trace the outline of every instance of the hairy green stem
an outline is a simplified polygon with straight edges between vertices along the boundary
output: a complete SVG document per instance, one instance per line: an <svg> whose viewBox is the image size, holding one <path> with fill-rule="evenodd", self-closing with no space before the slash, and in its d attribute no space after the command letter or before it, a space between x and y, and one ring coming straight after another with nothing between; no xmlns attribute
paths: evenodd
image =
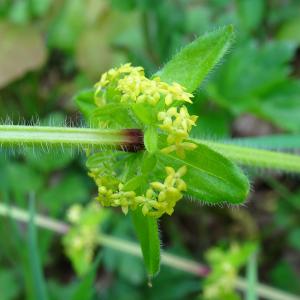
<svg viewBox="0 0 300 300"><path fill-rule="evenodd" d="M270 149L281 150L285 149L290 150L290 149L295 150L300 149L300 135L298 134L272 134L274 135L269 135L249 137L235 138L228 140L229 143L242 146L252 147L264 149Z"/></svg>
<svg viewBox="0 0 300 300"><path fill-rule="evenodd" d="M205 276L208 268L204 265L192 260L184 258L164 252L162 252L162 264L178 269L197 276ZM104 234L101 234L99 238L99 243L103 246L135 256L142 257L140 248L138 244ZM299 300L300 298L290 294L268 286L263 284L257 284L256 287L257 294L261 297L271 300ZM34 220L36 225L63 235L69 230L69 226L62 222L40 215L35 215ZM0 203L0 215L13 218L19 221L25 222L29 222L30 217L27 211ZM247 291L247 281L241 277L236 280L236 288L242 291Z"/></svg>
<svg viewBox="0 0 300 300"><path fill-rule="evenodd" d="M246 166L255 167L265 168L283 171L300 173L300 156L292 154L280 152L265 150L234 145L225 143L215 142L204 140L195 140L196 142L204 144L228 158L239 164Z"/></svg>
<svg viewBox="0 0 300 300"><path fill-rule="evenodd" d="M101 146L103 145L110 146L126 144L132 142L132 137L128 134L128 130L97 129L87 128L58 127L30 126L8 125L0 125L0 145L6 145L10 146L17 145L32 145L63 146Z"/></svg>
<svg viewBox="0 0 300 300"><path fill-rule="evenodd" d="M77 128L63 127L24 126L14 125L0 125L0 146L29 146L34 145L43 147L54 146L99 147L103 146L126 147L133 147L138 150L143 148L143 141L142 132L137 129L119 129L121 130L111 129ZM193 140L199 143L205 144L215 150L237 163L247 166L266 168L290 172L296 172L300 173L300 156L292 154L246 147L225 143L202 140Z"/></svg>

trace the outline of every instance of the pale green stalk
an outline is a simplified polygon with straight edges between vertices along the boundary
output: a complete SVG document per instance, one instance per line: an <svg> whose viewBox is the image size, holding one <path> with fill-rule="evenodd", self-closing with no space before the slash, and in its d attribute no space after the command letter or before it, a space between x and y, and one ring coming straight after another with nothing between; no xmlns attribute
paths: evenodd
<svg viewBox="0 0 300 300"><path fill-rule="evenodd" d="M280 150L287 149L287 150L291 149L296 150L296 149L300 149L300 135L298 134L271 134L273 135L268 135L249 137L235 138L228 140L228 143L244 146L265 149L271 149Z"/></svg>
<svg viewBox="0 0 300 300"><path fill-rule="evenodd" d="M24 146L30 145L63 146L85 146L119 145L130 142L130 138L120 130L106 129L79 128L63 127L32 126L7 125L0 125L0 145L9 146L19 145Z"/></svg>
<svg viewBox="0 0 300 300"><path fill-rule="evenodd" d="M246 147L223 143L204 140L195 139L196 142L204 144L228 158L237 163L246 166L253 167L257 167L277 170L281 171L292 172L300 173L300 156L292 154L280 152L259 149Z"/></svg>
<svg viewBox="0 0 300 300"><path fill-rule="evenodd" d="M257 286L257 267L258 269L257 262L257 253L256 251L249 257L246 268L247 289L247 290L245 294L246 295L245 299L248 300L258 300L257 293L256 284Z"/></svg>
<svg viewBox="0 0 300 300"><path fill-rule="evenodd" d="M204 270L207 271L207 267L195 261L163 252L161 256L162 264L178 269L197 276L204 276ZM103 234L101 234L99 238L99 243L103 246L135 256L142 257L139 245L138 244ZM293 295L268 286L263 284L257 284L256 287L257 293L260 297L272 300L300 300L298 296ZM69 226L62 222L40 215L35 215L34 221L37 225L44 228L61 234L65 234L69 230ZM30 218L29 214L24 210L14 207L5 205L0 203L0 215L10 217L23 222L28 222ZM242 291L247 291L247 281L241 277L236 280L236 288Z"/></svg>

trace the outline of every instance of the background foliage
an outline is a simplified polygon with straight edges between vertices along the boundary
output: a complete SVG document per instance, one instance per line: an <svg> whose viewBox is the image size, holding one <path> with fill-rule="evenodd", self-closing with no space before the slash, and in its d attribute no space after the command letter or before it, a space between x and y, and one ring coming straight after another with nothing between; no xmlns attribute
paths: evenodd
<svg viewBox="0 0 300 300"><path fill-rule="evenodd" d="M110 0L14 0L1 0L0 7L0 116L3 122L54 124L70 123L81 124L82 120L71 97L80 89L91 87L105 69L129 61L143 66L148 74L153 74L179 49L195 37L224 24L233 23L238 30L235 43L222 64L210 75L210 79L197 93L193 111L200 116L194 135L198 137L222 138L252 136L276 133L300 133L300 55L300 3L296 0L239 0L234 1L224 0L201 1L197 0ZM300 222L298 217L300 209L299 178L262 171L247 170L252 180L253 191L246 205L237 210L227 207L207 207L184 201L179 202L172 218L164 217L161 222L163 246L172 252L199 260L205 260L204 252L217 245L220 253L233 242L257 241L259 245L259 279L271 285L299 295L299 278ZM37 247L46 280L45 288L50 299L196 299L207 283L187 274L163 266L160 275L153 280L153 287L149 290L143 264L139 259L104 248L100 249L101 255L87 275L78 277L65 254L59 237L53 233L37 229ZM35 150L20 154L2 152L0 158L0 201L28 209L28 191L35 191L36 210L61 220L65 219L67 209L74 203L87 204L96 192L93 182L85 175L84 157L66 151L49 154ZM1 219L0 230L1 245L0 250L0 281L1 299L44 299L35 297L30 255L35 231L29 229L29 238L25 227L9 219ZM104 232L129 240L134 238L130 221L118 211L111 211L102 224ZM92 284L95 276L97 284Z"/></svg>

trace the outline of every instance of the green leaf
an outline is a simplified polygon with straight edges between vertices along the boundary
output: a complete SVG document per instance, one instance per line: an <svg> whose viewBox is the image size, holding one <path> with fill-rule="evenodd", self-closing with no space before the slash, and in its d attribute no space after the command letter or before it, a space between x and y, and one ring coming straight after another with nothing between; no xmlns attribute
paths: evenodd
<svg viewBox="0 0 300 300"><path fill-rule="evenodd" d="M300 120L299 116L300 112L300 95L299 97L300 89L300 82L292 79L287 79L283 84L277 84L276 88L270 93L264 97L259 105L255 108L254 112L265 119L269 120L276 125L284 129L295 132L300 132Z"/></svg>
<svg viewBox="0 0 300 300"><path fill-rule="evenodd" d="M238 14L242 27L248 31L251 31L257 29L259 25L260 26L263 19L265 8L265 1L263 0L244 0L240 1L238 0L236 1L235 1L237 6Z"/></svg>
<svg viewBox="0 0 300 300"><path fill-rule="evenodd" d="M90 169L95 168L97 168L109 160L124 156L124 152L110 151L106 151L102 152L97 152L92 154L88 156L88 158L86 162L86 166Z"/></svg>
<svg viewBox="0 0 300 300"><path fill-rule="evenodd" d="M75 95L74 100L79 109L84 116L87 122L88 120L89 122L92 113L97 107L94 101L94 90L92 89L87 89L89 90L84 90Z"/></svg>
<svg viewBox="0 0 300 300"><path fill-rule="evenodd" d="M132 114L130 114L129 108L126 104L120 103L110 103L102 107L98 107L91 113L91 117L92 123L97 124L99 124L99 121L106 122L110 128L112 128L116 127L120 128L120 126L123 128L137 128L138 126L134 119L132 118Z"/></svg>
<svg viewBox="0 0 300 300"><path fill-rule="evenodd" d="M132 218L135 230L140 243L144 260L145 265L149 276L152 277L156 275L159 271L160 267L160 242L158 228L157 220L151 217L143 216L140 210L132 211Z"/></svg>
<svg viewBox="0 0 300 300"><path fill-rule="evenodd" d="M187 185L187 193L195 198L195 199L211 203L224 203L239 204L244 202L249 192L249 184L248 180L239 167L225 157L206 146L200 143L197 143L197 148L191 152L186 152L186 158L179 158L173 154L166 155L164 154L160 154L159 159L163 166L171 166L176 170L185 165L187 166L187 173L183 178Z"/></svg>
<svg viewBox="0 0 300 300"><path fill-rule="evenodd" d="M143 174L147 174L151 173L151 172L155 167L157 163L157 156L155 154L151 154L146 151L145 151L143 155L143 157L141 165L141 170Z"/></svg>
<svg viewBox="0 0 300 300"><path fill-rule="evenodd" d="M164 81L171 83L176 82L184 86L188 92L192 92L197 88L212 69L221 59L230 47L234 34L233 25L229 25L200 37L185 47L166 64L163 69L156 74Z"/></svg>
<svg viewBox="0 0 300 300"><path fill-rule="evenodd" d="M35 299L46 300L47 296L44 277L42 272L42 268L39 256L36 229L34 221L35 216L34 197L31 193L30 200L30 215L29 224L28 231L29 229L28 236L28 246L29 260L31 268L31 272L33 279L34 287L33 292L35 296Z"/></svg>
<svg viewBox="0 0 300 300"><path fill-rule="evenodd" d="M125 183L123 189L125 191L134 191L141 187L142 186L146 184L146 181L144 176L135 176Z"/></svg>
<svg viewBox="0 0 300 300"><path fill-rule="evenodd" d="M274 41L262 44L252 41L240 45L235 50L216 75L213 80L207 86L206 90L208 98L214 101L236 114L249 112L273 122L281 127L294 131L299 130L299 104L299 96L300 86L298 82L288 77L291 72L291 61L294 55L295 49L295 45L291 43Z"/></svg>
<svg viewBox="0 0 300 300"><path fill-rule="evenodd" d="M147 125L151 125L156 124L157 120L157 111L153 109L154 108L149 105L144 103L139 103L135 104L132 104L131 106L134 113L138 118L141 122Z"/></svg>
<svg viewBox="0 0 300 300"><path fill-rule="evenodd" d="M147 128L144 135L144 141L145 147L148 152L152 154L152 153L156 152L158 143L158 137L157 128L153 126L151 126Z"/></svg>

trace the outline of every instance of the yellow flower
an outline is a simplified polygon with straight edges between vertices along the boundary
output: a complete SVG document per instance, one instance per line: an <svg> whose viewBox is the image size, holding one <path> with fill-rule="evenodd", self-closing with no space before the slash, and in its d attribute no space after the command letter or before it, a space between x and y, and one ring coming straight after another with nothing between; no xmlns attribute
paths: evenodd
<svg viewBox="0 0 300 300"><path fill-rule="evenodd" d="M189 115L187 109L184 105L179 111L176 107L170 107L167 111L163 111L158 113L158 120L163 121L159 128L168 133L167 142L170 146L163 148L161 151L166 154L176 151L176 154L180 157L185 157L185 150L193 150L197 147L195 144L188 142L184 142L184 140L188 139L190 131L195 124L197 117L193 115Z"/></svg>
<svg viewBox="0 0 300 300"><path fill-rule="evenodd" d="M98 191L98 197L96 198L100 203L101 205L105 207L106 206L111 206L112 204L112 200L113 190L108 188L104 186L99 186Z"/></svg>
<svg viewBox="0 0 300 300"><path fill-rule="evenodd" d="M172 95L175 100L179 100L184 101L190 103L192 103L191 99L189 99L193 97L194 96L190 93L185 92L185 88L179 84L175 82L173 82L168 88L168 90ZM172 103L168 104L167 103L165 104L169 105Z"/></svg>
<svg viewBox="0 0 300 300"><path fill-rule="evenodd" d="M137 205L141 206L143 215L149 215L149 213L155 205L156 203L156 195L153 190L151 188L147 190L145 195L139 196L138 196L135 198Z"/></svg>
<svg viewBox="0 0 300 300"><path fill-rule="evenodd" d="M123 191L123 184L119 184L119 191L113 194L112 197L112 206L121 206L121 208L124 214L126 215L128 212L129 207L133 209L135 208L135 196L136 196L135 192L131 191Z"/></svg>
<svg viewBox="0 0 300 300"><path fill-rule="evenodd" d="M181 158L184 158L185 156L185 151L191 151L197 148L197 145L193 143L187 142L181 142L183 143L179 143L169 146L168 146L162 149L161 150L162 153L167 154L174 152L176 152L176 155Z"/></svg>
<svg viewBox="0 0 300 300"><path fill-rule="evenodd" d="M102 97L99 96L101 92L102 91L110 84L112 84L124 76L131 74L133 76L139 74L142 76L144 73L144 71L142 67L132 67L130 63L129 63L122 65L118 68L114 68L103 74L102 75L100 79L95 85L96 90L95 91L95 103L99 106L100 106L104 105Z"/></svg>

